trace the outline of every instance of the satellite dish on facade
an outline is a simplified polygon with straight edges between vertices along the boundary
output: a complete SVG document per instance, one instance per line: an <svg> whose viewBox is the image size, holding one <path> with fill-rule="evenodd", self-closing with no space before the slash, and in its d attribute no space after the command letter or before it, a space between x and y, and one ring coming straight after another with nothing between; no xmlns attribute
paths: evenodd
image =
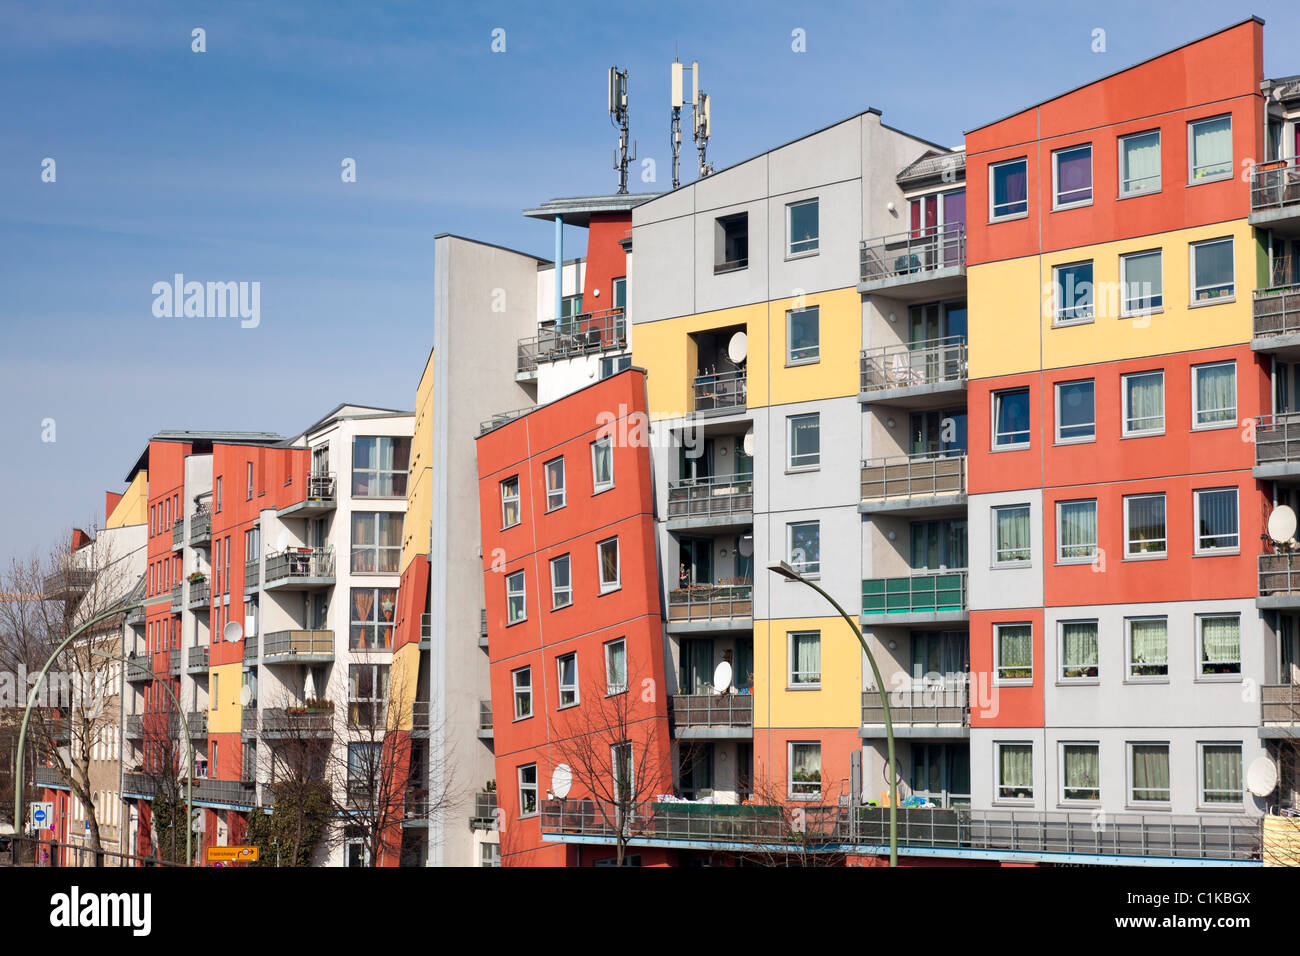
<svg viewBox="0 0 1300 956"><path fill-rule="evenodd" d="M731 360L738 365L745 362L747 355L747 337L744 331L734 333L728 344L728 355Z"/></svg>
<svg viewBox="0 0 1300 956"><path fill-rule="evenodd" d="M284 552L288 548L289 540L287 532L282 529L278 534L276 540L276 549L280 552Z"/></svg>
<svg viewBox="0 0 1300 956"><path fill-rule="evenodd" d="M745 557L751 557L754 551L753 544L753 538L751 533L747 533L739 536L737 547L741 555Z"/></svg>
<svg viewBox="0 0 1300 956"><path fill-rule="evenodd" d="M572 782L572 771L567 764L561 763L554 768L551 781L551 791L557 798L564 799L570 791Z"/></svg>
<svg viewBox="0 0 1300 956"><path fill-rule="evenodd" d="M252 701L252 696L251 687L246 684L241 687L240 696L241 707L248 707Z"/></svg>
<svg viewBox="0 0 1300 956"><path fill-rule="evenodd" d="M713 682L715 693L720 694L724 693L730 689L732 677L732 669L731 665L728 661L724 660L719 662L714 671Z"/></svg>
<svg viewBox="0 0 1300 956"><path fill-rule="evenodd" d="M244 634L243 627L239 622L231 620L223 627L223 636L226 641L231 642L235 642L241 640Z"/></svg>
<svg viewBox="0 0 1300 956"><path fill-rule="evenodd" d="M754 456L755 440L753 430L751 427L744 436L742 444L745 454L751 458Z"/></svg>
<svg viewBox="0 0 1300 956"><path fill-rule="evenodd" d="M1286 543L1295 535L1297 524L1296 512L1288 506L1282 505L1273 509L1268 519L1268 532L1271 539L1277 543Z"/></svg>
<svg viewBox="0 0 1300 956"><path fill-rule="evenodd" d="M1266 756L1259 756L1251 763L1247 771L1246 778L1247 787L1252 794L1258 797L1267 797L1276 789L1278 781L1278 770L1273 761Z"/></svg>

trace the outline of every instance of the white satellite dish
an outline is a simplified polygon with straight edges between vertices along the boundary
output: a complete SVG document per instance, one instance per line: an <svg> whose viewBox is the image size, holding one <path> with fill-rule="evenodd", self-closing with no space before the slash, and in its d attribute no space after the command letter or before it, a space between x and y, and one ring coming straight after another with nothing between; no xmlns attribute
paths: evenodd
<svg viewBox="0 0 1300 956"><path fill-rule="evenodd" d="M754 456L755 440L752 427L745 433L742 444L745 454L751 458Z"/></svg>
<svg viewBox="0 0 1300 956"><path fill-rule="evenodd" d="M561 763L554 768L551 780L551 791L556 798L564 799L570 791L572 783L572 770L567 764Z"/></svg>
<svg viewBox="0 0 1300 956"><path fill-rule="evenodd" d="M287 532L282 529L277 536L276 543L277 551L283 552L288 549L289 540Z"/></svg>
<svg viewBox="0 0 1300 956"><path fill-rule="evenodd" d="M243 627L238 621L230 621L223 627L223 636L226 641L231 642L235 642L241 640L244 634Z"/></svg>
<svg viewBox="0 0 1300 956"><path fill-rule="evenodd" d="M1273 761L1266 756L1259 756L1251 763L1247 771L1246 778L1247 789L1257 797L1267 797L1276 789L1278 781L1278 770Z"/></svg>
<svg viewBox="0 0 1300 956"><path fill-rule="evenodd" d="M252 700L252 695L251 688L248 684L241 687L240 696L241 707L248 707Z"/></svg>
<svg viewBox="0 0 1300 956"><path fill-rule="evenodd" d="M730 689L732 677L732 666L728 661L724 660L717 665L714 672L713 683L715 693L721 694Z"/></svg>
<svg viewBox="0 0 1300 956"><path fill-rule="evenodd" d="M753 537L751 533L746 533L739 537L737 546L741 555L745 557L752 557L754 550L753 541Z"/></svg>
<svg viewBox="0 0 1300 956"><path fill-rule="evenodd" d="M1271 539L1278 543L1286 543L1294 536L1297 528L1297 520L1295 511L1288 506L1282 505L1273 509L1268 519L1268 532Z"/></svg>
<svg viewBox="0 0 1300 956"><path fill-rule="evenodd" d="M747 339L746 332L736 332L731 338L728 344L728 355L731 360L738 365L744 363L747 356Z"/></svg>

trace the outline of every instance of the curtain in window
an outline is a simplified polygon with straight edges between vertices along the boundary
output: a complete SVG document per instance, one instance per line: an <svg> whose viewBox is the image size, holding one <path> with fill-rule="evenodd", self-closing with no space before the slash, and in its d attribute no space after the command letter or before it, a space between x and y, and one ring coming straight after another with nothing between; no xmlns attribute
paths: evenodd
<svg viewBox="0 0 1300 956"><path fill-rule="evenodd" d="M1126 193L1158 189L1160 184L1160 162L1161 156L1159 131L1147 134L1127 137L1122 143L1122 180L1121 191Z"/></svg>
<svg viewBox="0 0 1300 956"><path fill-rule="evenodd" d="M795 651L795 669L797 682L804 683L815 683L820 681L820 644L819 635L794 635Z"/></svg>
<svg viewBox="0 0 1300 956"><path fill-rule="evenodd" d="M1066 677L1096 676L1098 660L1098 633L1096 623L1067 623L1062 626L1063 659Z"/></svg>
<svg viewBox="0 0 1300 956"><path fill-rule="evenodd" d="M1132 748L1133 770L1133 796L1134 800L1165 801L1169 799L1170 793L1169 760L1168 749L1162 746L1145 746L1137 745Z"/></svg>
<svg viewBox="0 0 1300 956"><path fill-rule="evenodd" d="M1201 619L1202 635L1202 659L1204 663L1223 662L1240 662L1240 619L1234 616L1205 618Z"/></svg>
<svg viewBox="0 0 1300 956"><path fill-rule="evenodd" d="M1123 261L1123 271L1125 283L1125 295L1124 308L1129 311L1158 308L1163 303L1162 253L1155 252L1126 256Z"/></svg>
<svg viewBox="0 0 1300 956"><path fill-rule="evenodd" d="M1232 158L1231 119L1227 117L1219 120L1197 124L1193 129L1194 178L1203 178L1231 172Z"/></svg>
<svg viewBox="0 0 1300 956"><path fill-rule="evenodd" d="M1200 525L1198 530L1199 538L1198 543L1201 548L1236 548L1239 540L1238 531L1237 496L1234 490L1211 492L1201 492L1198 497Z"/></svg>
<svg viewBox="0 0 1300 956"><path fill-rule="evenodd" d="M708 685L712 682L713 664L713 651L712 642L707 640L690 640L689 647L691 676L691 686L690 693L701 694L708 692Z"/></svg>
<svg viewBox="0 0 1300 956"><path fill-rule="evenodd" d="M379 513L378 518L379 529L378 536L378 543L380 547L378 559L378 567L381 572L396 573L400 571L400 563L402 543L403 519L402 514Z"/></svg>
<svg viewBox="0 0 1300 956"><path fill-rule="evenodd" d="M627 674L626 659L626 647L624 643L607 646L607 683L609 689L616 690L626 687Z"/></svg>
<svg viewBox="0 0 1300 956"><path fill-rule="evenodd" d="M1090 557L1095 554L1097 539L1097 515L1096 502L1067 502L1061 505L1060 519L1061 527L1061 554L1063 558L1073 558Z"/></svg>
<svg viewBox="0 0 1300 956"><path fill-rule="evenodd" d="M1091 198L1092 173L1091 146L1063 151L1057 154L1057 173L1058 203L1063 204L1085 201Z"/></svg>
<svg viewBox="0 0 1300 956"><path fill-rule="evenodd" d="M1000 783L1003 790L1032 790L1032 747L1017 745L1014 746L1002 746L999 753ZM1013 795L1004 792L1004 796Z"/></svg>
<svg viewBox="0 0 1300 956"><path fill-rule="evenodd" d="M1097 747L1089 746L1068 746L1063 747L1065 789L1067 798L1078 799L1096 799L1099 784L1099 752Z"/></svg>
<svg viewBox="0 0 1300 956"><path fill-rule="evenodd" d="M820 758L821 754L819 745L795 744L792 748L792 779L795 783L794 792L816 792L819 788L816 784L820 784L821 775L820 770Z"/></svg>
<svg viewBox="0 0 1300 956"><path fill-rule="evenodd" d="M608 483L612 481L612 447L610 441L599 441L594 446L594 457L595 483L599 485Z"/></svg>
<svg viewBox="0 0 1300 956"><path fill-rule="evenodd" d="M1009 626L999 629L999 664L1000 676L1012 678L1032 676L1032 629L1028 626Z"/></svg>
<svg viewBox="0 0 1300 956"><path fill-rule="evenodd" d="M1157 664L1164 665L1167 661L1167 623L1163 620L1150 620L1148 621L1132 621L1130 625L1130 635L1132 659L1135 664Z"/></svg>
<svg viewBox="0 0 1300 956"><path fill-rule="evenodd" d="M1128 503L1129 515L1129 553L1134 554L1164 551L1166 547L1165 510L1165 500L1163 495L1131 499Z"/></svg>
<svg viewBox="0 0 1300 956"><path fill-rule="evenodd" d="M1206 424L1235 421L1236 414L1235 373L1235 365L1223 365L1196 369L1196 424Z"/></svg>
<svg viewBox="0 0 1300 956"><path fill-rule="evenodd" d="M618 545L617 539L600 546L601 585L617 583L619 576Z"/></svg>
<svg viewBox="0 0 1300 956"><path fill-rule="evenodd" d="M1028 509L1019 508L1011 509L1004 509L997 510L997 557L999 561L1030 561L1030 514Z"/></svg>
<svg viewBox="0 0 1300 956"><path fill-rule="evenodd" d="M1163 376L1151 375L1149 376L1130 376L1125 381L1128 403L1128 428L1132 431L1156 429L1163 427Z"/></svg>
<svg viewBox="0 0 1300 956"><path fill-rule="evenodd" d="M1242 760L1240 746L1205 745L1203 749L1203 778L1204 798L1207 803L1240 803L1242 798Z"/></svg>

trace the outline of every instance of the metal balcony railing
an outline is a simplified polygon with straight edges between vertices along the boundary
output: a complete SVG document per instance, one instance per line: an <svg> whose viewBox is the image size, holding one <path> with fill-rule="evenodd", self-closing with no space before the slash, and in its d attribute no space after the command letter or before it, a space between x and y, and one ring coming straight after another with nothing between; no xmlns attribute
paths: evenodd
<svg viewBox="0 0 1300 956"><path fill-rule="evenodd" d="M924 278L938 270L964 267L966 254L964 223L953 223L940 226L907 231L864 240L860 247L860 282L868 282L902 276Z"/></svg>
<svg viewBox="0 0 1300 956"><path fill-rule="evenodd" d="M539 364L610 350L621 350L627 347L626 320L622 307L598 312L587 313L544 324L540 327L538 335L518 340L517 349L517 372L522 373L536 370Z"/></svg>
<svg viewBox="0 0 1300 956"><path fill-rule="evenodd" d="M420 619L420 640L426 643L430 641L432 629L431 614L423 613Z"/></svg>
<svg viewBox="0 0 1300 956"><path fill-rule="evenodd" d="M243 662L254 662L258 660L259 654L259 638L255 635L249 635L244 638Z"/></svg>
<svg viewBox="0 0 1300 956"><path fill-rule="evenodd" d="M293 549L267 558L265 582L270 584L287 579L333 579L335 571L335 559L332 551L318 549Z"/></svg>
<svg viewBox="0 0 1300 956"><path fill-rule="evenodd" d="M333 472L311 472L306 477L306 498L313 501L331 501L336 499L336 478Z"/></svg>
<svg viewBox="0 0 1300 956"><path fill-rule="evenodd" d="M260 563L257 559L245 563L244 572L244 586L246 591L254 589L260 585L260 574L261 576Z"/></svg>
<svg viewBox="0 0 1300 956"><path fill-rule="evenodd" d="M170 610L175 611L181 611L184 605L183 590L183 585L178 583L171 588L171 593Z"/></svg>
<svg viewBox="0 0 1300 956"><path fill-rule="evenodd" d="M1290 725L1300 724L1300 684L1271 684L1261 686L1261 724Z"/></svg>
<svg viewBox="0 0 1300 956"><path fill-rule="evenodd" d="M1259 338L1300 333L1300 285L1282 286L1254 291L1252 306L1253 322L1253 337Z"/></svg>
<svg viewBox="0 0 1300 956"><path fill-rule="evenodd" d="M225 804L251 808L256 804L254 787L244 781L220 780L208 778L195 778L193 782L193 797L195 801ZM184 794L184 783L182 782L180 793Z"/></svg>
<svg viewBox="0 0 1300 956"><path fill-rule="evenodd" d="M486 608L480 610L480 629L479 631L480 637L486 638L488 635L488 625Z"/></svg>
<svg viewBox="0 0 1300 956"><path fill-rule="evenodd" d="M522 408L501 412L484 421L480 422L479 429L479 435L484 434L521 416L533 410L537 406L530 406Z"/></svg>
<svg viewBox="0 0 1300 956"><path fill-rule="evenodd" d="M1300 160L1291 158L1255 164L1251 171L1251 211L1295 207L1300 213Z"/></svg>
<svg viewBox="0 0 1300 956"><path fill-rule="evenodd" d="M672 590L669 594L669 621L691 621L736 618L751 618L753 614L752 583L715 585L693 585Z"/></svg>
<svg viewBox="0 0 1300 956"><path fill-rule="evenodd" d="M967 588L967 570L960 569L930 572L920 572L902 577L863 580L862 611L864 615L896 613L919 613L964 611L968 609Z"/></svg>
<svg viewBox="0 0 1300 956"><path fill-rule="evenodd" d="M1274 553L1259 555L1258 561L1259 573L1259 597L1269 597L1287 595L1300 595L1300 553Z"/></svg>
<svg viewBox="0 0 1300 956"><path fill-rule="evenodd" d="M126 681L147 681L153 679L151 655L134 653L127 657Z"/></svg>
<svg viewBox="0 0 1300 956"><path fill-rule="evenodd" d="M135 772L128 772L123 774L123 793L134 795L141 795L151 797L157 792L157 781L152 775Z"/></svg>
<svg viewBox="0 0 1300 956"><path fill-rule="evenodd" d="M1256 466L1300 462L1300 413L1285 413L1278 415L1264 415L1255 418L1255 462Z"/></svg>
<svg viewBox="0 0 1300 956"><path fill-rule="evenodd" d="M205 645L192 647L188 649L187 653L186 668L187 672L203 671L207 670L209 663L209 647Z"/></svg>
<svg viewBox="0 0 1300 956"><path fill-rule="evenodd" d="M967 680L960 679L929 685L887 691L892 723L896 726L945 726L964 727L969 725L969 686ZM862 692L862 723L867 726L879 726L884 724L884 713L878 692L873 689Z"/></svg>
<svg viewBox="0 0 1300 956"><path fill-rule="evenodd" d="M330 630L284 630L265 634L262 639L262 658L271 663L277 658L292 658L302 656L334 658L334 632Z"/></svg>
<svg viewBox="0 0 1300 956"><path fill-rule="evenodd" d="M37 786L50 786L67 787L68 783L56 768L39 765L34 768L33 777L33 783Z"/></svg>
<svg viewBox="0 0 1300 956"><path fill-rule="evenodd" d="M173 649L168 652L168 665L169 673L174 676L179 674L181 670L181 653L180 649Z"/></svg>
<svg viewBox="0 0 1300 956"><path fill-rule="evenodd" d="M747 377L745 368L730 371L701 373L697 375L692 383L693 401L693 411L698 412L745 408L747 404Z"/></svg>
<svg viewBox="0 0 1300 956"><path fill-rule="evenodd" d="M190 529L189 540L192 545L201 543L211 539L211 512L206 508L199 508L190 517Z"/></svg>
<svg viewBox="0 0 1300 956"><path fill-rule="evenodd" d="M968 378L967 342L963 336L949 336L906 344L897 344L862 350L860 355L862 392L869 392L887 389L945 384L964 384Z"/></svg>
<svg viewBox="0 0 1300 956"><path fill-rule="evenodd" d="M187 713L186 718L186 725L188 733L192 737L206 736L208 732L208 715L207 711L196 711Z"/></svg>
<svg viewBox="0 0 1300 956"><path fill-rule="evenodd" d="M127 715L125 719L125 735L128 737L143 737L143 715Z"/></svg>
<svg viewBox="0 0 1300 956"><path fill-rule="evenodd" d="M669 483L668 496L668 518L704 516L752 515L753 505L753 475L731 475L678 480Z"/></svg>
<svg viewBox="0 0 1300 956"><path fill-rule="evenodd" d="M417 701L412 704L412 713L411 732L413 736L427 736L430 728L430 703L426 701Z"/></svg>
<svg viewBox="0 0 1300 956"><path fill-rule="evenodd" d="M966 479L967 459L965 453L948 457L925 453L888 457L863 460L861 468L861 497L863 501L870 501L927 496L966 494L967 489Z"/></svg>
<svg viewBox="0 0 1300 956"><path fill-rule="evenodd" d="M489 730L493 729L493 713L490 699L486 700L481 699L479 710L479 730Z"/></svg>
<svg viewBox="0 0 1300 956"><path fill-rule="evenodd" d="M753 728L753 694L674 694L671 699L673 721L677 728Z"/></svg>
<svg viewBox="0 0 1300 956"><path fill-rule="evenodd" d="M312 737L329 736L333 731L334 709L315 708L309 711L297 708L267 708L261 712L261 732L263 736L302 737Z"/></svg>
<svg viewBox="0 0 1300 956"><path fill-rule="evenodd" d="M252 701L248 706L241 707L241 736L255 736L259 728L259 712L256 701Z"/></svg>
<svg viewBox="0 0 1300 956"><path fill-rule="evenodd" d="M172 527L172 545L173 549L177 549L183 546L185 539L183 519L177 519Z"/></svg>
<svg viewBox="0 0 1300 956"><path fill-rule="evenodd" d="M74 599L85 593L94 584L95 574L94 570L63 569L43 577L42 586L44 596L51 600L65 600Z"/></svg>
<svg viewBox="0 0 1300 956"><path fill-rule="evenodd" d="M191 610L200 607L206 607L210 605L210 582L205 579L198 581L191 581L189 585L189 593L187 605Z"/></svg>

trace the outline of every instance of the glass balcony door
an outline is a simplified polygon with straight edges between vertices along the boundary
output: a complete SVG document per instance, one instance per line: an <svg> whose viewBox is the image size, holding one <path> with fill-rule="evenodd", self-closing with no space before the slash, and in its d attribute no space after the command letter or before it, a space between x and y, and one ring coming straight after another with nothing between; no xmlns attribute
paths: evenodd
<svg viewBox="0 0 1300 956"><path fill-rule="evenodd" d="M912 754L912 774L910 784L914 796L933 802L936 806L949 809L971 807L969 749L966 744L924 744L914 743L911 748Z"/></svg>
<svg viewBox="0 0 1300 956"><path fill-rule="evenodd" d="M927 455L935 457L947 457L965 455L967 448L967 413L964 407L910 413L910 438L909 453L913 455Z"/></svg>
<svg viewBox="0 0 1300 956"><path fill-rule="evenodd" d="M967 568L967 519L937 519L911 522L911 543L910 566L915 571Z"/></svg>

